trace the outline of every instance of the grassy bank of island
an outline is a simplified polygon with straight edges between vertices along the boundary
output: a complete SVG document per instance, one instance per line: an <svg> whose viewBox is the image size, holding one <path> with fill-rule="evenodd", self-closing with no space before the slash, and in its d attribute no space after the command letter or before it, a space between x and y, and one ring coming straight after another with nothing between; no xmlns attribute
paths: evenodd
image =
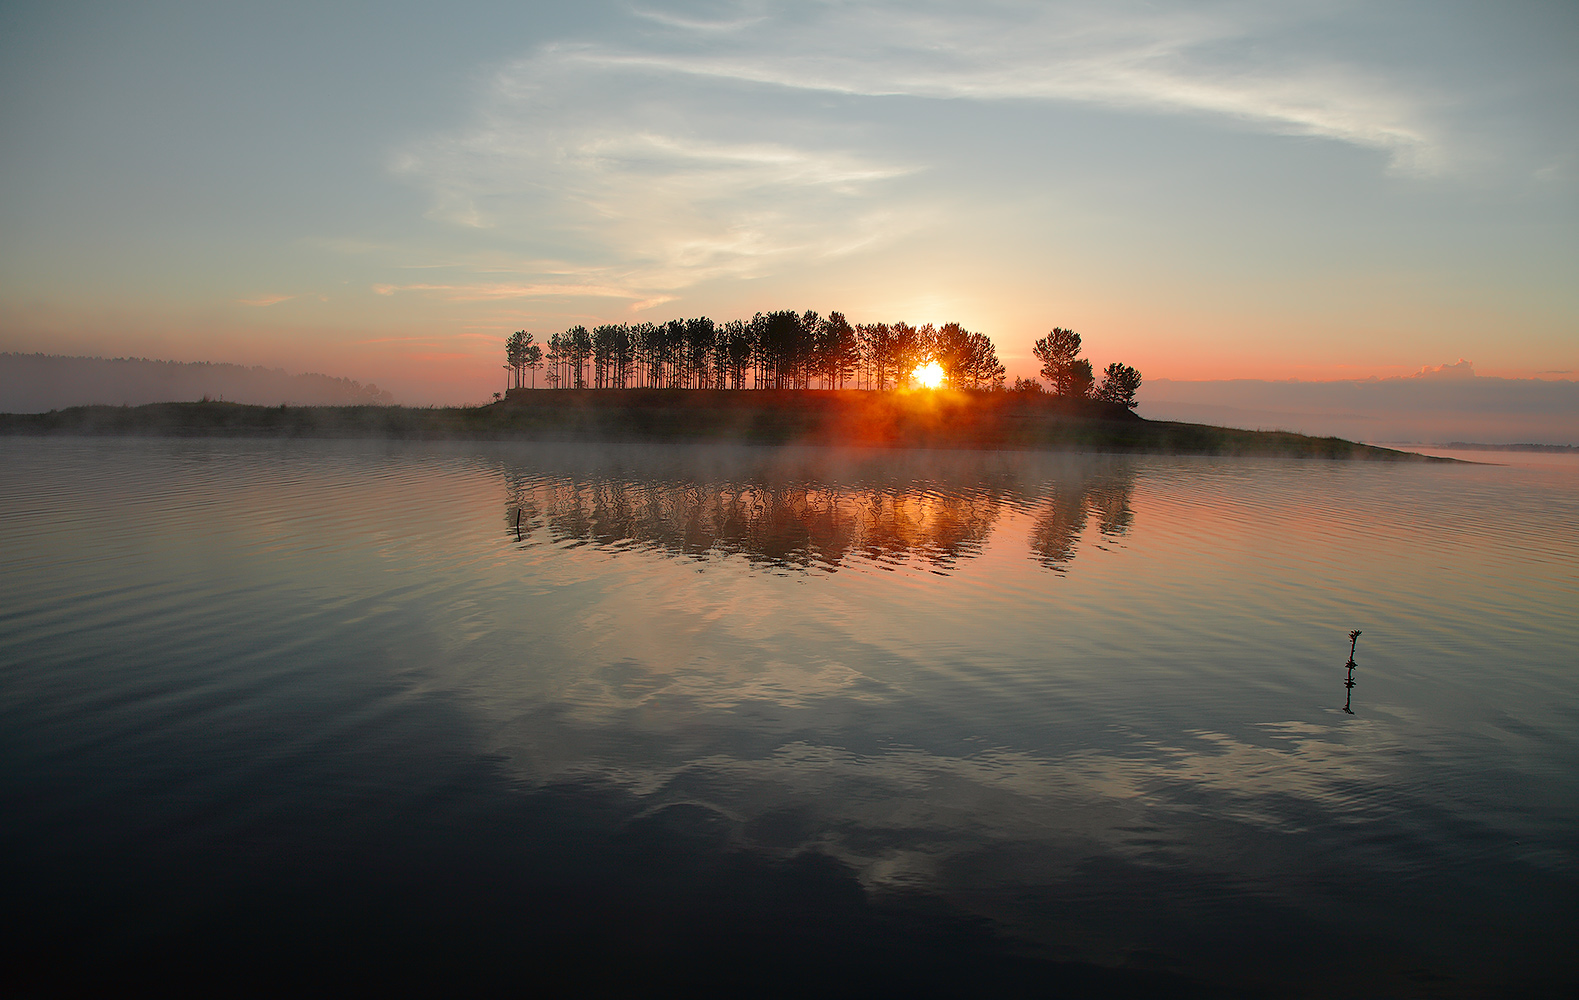
<svg viewBox="0 0 1579 1000"><path fill-rule="evenodd" d="M478 407L416 408L393 406L268 407L213 401L153 404L135 407L83 406L36 414L0 414L0 434L120 436L350 438L644 442L719 442L933 448L1030 449L1406 461L1433 461L1423 456L1346 441L1278 431L1255 431L1143 419L1122 405L1032 393L951 391L629 389L620 392L564 390L513 390L504 401Z"/></svg>

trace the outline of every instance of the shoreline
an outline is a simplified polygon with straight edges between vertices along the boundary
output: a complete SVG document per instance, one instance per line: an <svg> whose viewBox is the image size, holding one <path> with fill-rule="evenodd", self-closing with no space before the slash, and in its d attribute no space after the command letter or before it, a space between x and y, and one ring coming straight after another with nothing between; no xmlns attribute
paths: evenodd
<svg viewBox="0 0 1579 1000"><path fill-rule="evenodd" d="M0 414L0 435L32 435L477 440L722 443L993 450L1030 450L1340 459L1368 461L1445 462L1454 461L1327 437L1148 420L1114 404L997 392L879 392L867 390L693 390L689 389L555 390L512 390L506 400L476 407L419 408L396 406L266 406L212 401L121 406L92 405L32 414Z"/></svg>

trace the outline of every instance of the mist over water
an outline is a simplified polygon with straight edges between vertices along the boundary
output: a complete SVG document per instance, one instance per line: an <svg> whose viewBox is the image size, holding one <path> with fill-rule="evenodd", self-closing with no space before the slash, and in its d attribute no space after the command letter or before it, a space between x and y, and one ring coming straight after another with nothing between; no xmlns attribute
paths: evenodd
<svg viewBox="0 0 1579 1000"><path fill-rule="evenodd" d="M521 987L550 959L592 987L903 993L1018 990L1116 994L1477 995L1492 990L1565 994L1577 972L1566 952L1579 915L1579 704L1571 669L1579 638L1579 479L1566 469L941 452L306 442L9 439L0 448L0 743L11 979L29 986L184 977L267 991L306 981ZM1360 629L1351 716L1343 712L1349 629Z"/></svg>

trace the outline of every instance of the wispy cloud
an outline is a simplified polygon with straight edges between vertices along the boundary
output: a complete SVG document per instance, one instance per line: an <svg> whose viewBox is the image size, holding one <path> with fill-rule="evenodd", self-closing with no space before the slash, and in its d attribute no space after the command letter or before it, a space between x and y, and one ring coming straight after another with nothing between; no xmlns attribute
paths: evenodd
<svg viewBox="0 0 1579 1000"><path fill-rule="evenodd" d="M922 167L863 146L857 130L811 120L793 123L685 84L671 73L643 73L644 79L578 47L550 46L500 69L488 80L469 124L401 150L392 163L393 170L430 190L432 217L521 248L542 247L584 269L583 282L605 285L604 293L657 304L684 288L720 277L756 277L795 263L835 258L913 231L923 212L895 212L890 187ZM550 275L532 268L516 272L536 294L600 294L585 288L552 289ZM685 19L657 18L664 31L706 33Z"/></svg>
<svg viewBox="0 0 1579 1000"><path fill-rule="evenodd" d="M511 283L489 284L443 284L414 283L410 284L375 284L372 290L378 295L389 296L405 292L427 293L455 302L477 302L510 299L533 299L569 297L639 298L645 293L615 286L586 284L517 284Z"/></svg>
<svg viewBox="0 0 1579 1000"><path fill-rule="evenodd" d="M884 119L879 101L891 97L957 102L1070 104L1221 119L1266 132L1321 137L1383 152L1397 171L1440 170L1445 154L1415 96L1389 79L1333 57L1320 57L1287 42L1299 14L1214 5L1165 12L1146 6L990 2L825 2L723 4L707 18L649 3L635 9L637 27L618 42L550 43L490 74L467 123L398 151L391 168L431 193L430 217L473 232L474 239L512 248L515 262L551 256L566 260L573 276L525 263L472 271L516 280L380 286L382 294L416 290L460 301L590 295L661 304L683 289L720 278L752 278L889 244L921 231L948 213L938 196L919 193L930 166L925 153L880 146L869 125Z"/></svg>
<svg viewBox="0 0 1579 1000"><path fill-rule="evenodd" d="M638 109L559 107L536 92L519 97L523 77L544 77L547 60L537 58L512 67L495 87L481 121L471 129L435 139L398 159L396 171L425 182L434 193L433 216L458 225L491 231L522 227L586 249L595 261L619 260L643 288L673 288L718 275L754 272L754 262L787 255L798 257L835 254L885 220L864 197L876 186L916 169L836 148L814 148L740 134L734 122L724 126L700 113L693 121L655 122Z"/></svg>
<svg viewBox="0 0 1579 1000"><path fill-rule="evenodd" d="M283 294L269 294L247 299L238 299L239 304L260 308L270 306L296 298L298 296Z"/></svg>
<svg viewBox="0 0 1579 1000"><path fill-rule="evenodd" d="M638 5L632 6L631 11L639 18L669 27L707 33L731 33L761 23L765 17L762 3L749 3L736 5L737 12L734 16L712 19L684 15L652 7Z"/></svg>
<svg viewBox="0 0 1579 1000"><path fill-rule="evenodd" d="M1250 15L1240 6L1204 5L1167 12L1148 5L992 2L970 5L906 2L787 4L738 23L726 38L674 18L663 22L682 36L674 47L568 47L557 51L561 57L622 70L681 74L851 95L977 100L1032 100L1095 104L1109 107L1221 115L1282 133L1319 136L1386 151L1397 169L1427 171L1441 169L1442 153L1416 97L1381 73L1276 41L1295 16L1268 9Z"/></svg>

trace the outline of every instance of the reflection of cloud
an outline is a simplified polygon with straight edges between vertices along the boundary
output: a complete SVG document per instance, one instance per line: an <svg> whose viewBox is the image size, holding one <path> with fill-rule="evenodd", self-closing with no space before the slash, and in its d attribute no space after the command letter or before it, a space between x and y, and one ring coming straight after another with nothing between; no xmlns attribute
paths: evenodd
<svg viewBox="0 0 1579 1000"><path fill-rule="evenodd" d="M793 837L777 826L767 846L782 850L818 849L849 863L867 884L958 889L1063 878L1090 856L1192 859L1210 866L1225 840L1249 832L1312 835L1312 823L1356 827L1412 806L1381 792L1390 786L1375 761L1397 750L1329 727L1290 722L1263 726L1255 742L1211 732L1193 733L1196 742L1164 745L1140 737L1115 749L1082 748L1055 755L1008 747L961 747L956 753L912 745L867 752L793 738L763 754L722 751L691 758L650 757L568 762L564 772L530 774L534 783L593 777L629 788L654 806L673 801L707 803L734 816L748 830L761 820L794 814ZM613 711L561 719L566 731L535 736L577 746L607 743L578 726L625 727L639 718ZM813 715L840 714L851 693L839 679L822 689L797 692L796 704ZM707 730L710 718L749 703L728 699L715 705L683 698L670 704L691 729ZM971 886L949 885L957 859L985 850L1001 863L971 868ZM638 717L650 728L665 702L645 702Z"/></svg>
<svg viewBox="0 0 1579 1000"><path fill-rule="evenodd" d="M815 658L771 659L746 669L737 664L723 664L705 671L681 670L628 658L601 672L590 676L565 691L568 700L579 705L575 720L585 723L612 717L609 709L682 703L704 711L729 711L749 703L770 704L785 708L806 709L836 696L874 703L882 698L861 686L862 674L842 662Z"/></svg>
<svg viewBox="0 0 1579 1000"><path fill-rule="evenodd" d="M830 590L807 594L800 571L849 567L900 585L962 570L982 553L1000 519L1028 519L1049 497L1072 497L1111 532L1127 525L1130 463L1091 457L711 448L664 452L617 447L567 450L535 466L504 467L507 531L521 510L526 543L515 551L549 589L522 613L570 625L566 661L585 665L550 680L546 671L506 672L476 703L497 715L496 746L532 784L582 779L613 783L645 798L650 809L685 801L732 816L754 847L788 851L814 848L849 861L868 884L936 883L959 854L996 842L1069 848L1043 868L1077 863L1093 844L1122 841L1145 807L1142 794L1111 766L1014 747L968 744L852 746L841 736L856 718L901 717L914 710L929 668L915 657L911 639L892 643ZM604 565L612 557L624 561L615 589L582 589L580 565ZM675 556L691 557L698 573L650 575ZM561 653L538 649L532 663L556 663Z"/></svg>

